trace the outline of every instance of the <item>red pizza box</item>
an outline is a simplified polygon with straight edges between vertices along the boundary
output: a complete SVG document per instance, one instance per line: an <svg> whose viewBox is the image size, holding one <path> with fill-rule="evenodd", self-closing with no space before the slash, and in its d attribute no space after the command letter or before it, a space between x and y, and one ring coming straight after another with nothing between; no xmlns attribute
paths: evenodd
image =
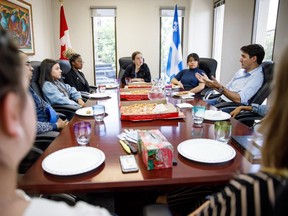
<svg viewBox="0 0 288 216"><path fill-rule="evenodd" d="M144 121L160 119L164 119L183 118L183 116L179 116L179 112L177 108L172 104L171 103L167 103L166 99L162 99L162 100L133 101L121 101L120 109L121 115L121 120L140 121Z"/></svg>
<svg viewBox="0 0 288 216"><path fill-rule="evenodd" d="M120 89L120 99L122 100L135 101L142 100L149 100L148 95L148 94L150 90L146 88L134 88L130 89L126 88L127 89Z"/></svg>

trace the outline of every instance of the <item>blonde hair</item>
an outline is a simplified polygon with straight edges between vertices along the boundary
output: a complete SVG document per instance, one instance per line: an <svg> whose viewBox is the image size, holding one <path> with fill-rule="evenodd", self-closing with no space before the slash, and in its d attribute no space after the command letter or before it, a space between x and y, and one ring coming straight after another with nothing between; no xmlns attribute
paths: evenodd
<svg viewBox="0 0 288 216"><path fill-rule="evenodd" d="M277 66L273 78L273 87L271 108L266 116L261 123L260 131L264 133L264 144L262 148L262 165L265 167L269 167L279 169L288 168L288 135L287 131L288 125L288 97L287 99L288 91L288 46L284 52L281 60Z"/></svg>

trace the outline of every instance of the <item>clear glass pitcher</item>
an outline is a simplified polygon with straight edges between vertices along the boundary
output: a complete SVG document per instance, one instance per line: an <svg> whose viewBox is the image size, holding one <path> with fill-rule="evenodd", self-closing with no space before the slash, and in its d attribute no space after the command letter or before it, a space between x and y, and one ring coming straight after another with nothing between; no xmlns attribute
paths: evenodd
<svg viewBox="0 0 288 216"><path fill-rule="evenodd" d="M164 99L165 97L165 93L163 88L164 86L164 84L161 79L157 79L159 80L153 81L153 84L150 91L148 95L148 98L151 100Z"/></svg>

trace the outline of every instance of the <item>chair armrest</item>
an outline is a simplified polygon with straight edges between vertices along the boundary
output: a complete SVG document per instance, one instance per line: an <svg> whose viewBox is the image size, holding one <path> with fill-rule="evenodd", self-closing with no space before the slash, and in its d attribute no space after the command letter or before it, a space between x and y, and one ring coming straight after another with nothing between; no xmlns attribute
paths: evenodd
<svg viewBox="0 0 288 216"><path fill-rule="evenodd" d="M67 119L70 120L72 119L75 113L75 112L78 108L72 105L52 105L52 107L56 110L54 111L59 112L65 115L66 115Z"/></svg>
<svg viewBox="0 0 288 216"><path fill-rule="evenodd" d="M162 204L153 204L145 206L142 210L142 216L158 216L163 215L168 216L172 216L172 214L168 207L166 205Z"/></svg>
<svg viewBox="0 0 288 216"><path fill-rule="evenodd" d="M93 90L96 91L97 90L97 86L92 85L88 86Z"/></svg>
<svg viewBox="0 0 288 216"><path fill-rule="evenodd" d="M67 118L65 114L61 113L57 113L59 117L63 120L66 120Z"/></svg>
<svg viewBox="0 0 288 216"><path fill-rule="evenodd" d="M234 118L236 119L240 121L240 122L245 121L256 120L260 120L264 117L255 113L251 112L247 111L249 112L242 112Z"/></svg>
<svg viewBox="0 0 288 216"><path fill-rule="evenodd" d="M217 104L216 103L215 107L221 110L224 109L228 109L226 108L233 109L244 104L239 103L231 102L222 102Z"/></svg>

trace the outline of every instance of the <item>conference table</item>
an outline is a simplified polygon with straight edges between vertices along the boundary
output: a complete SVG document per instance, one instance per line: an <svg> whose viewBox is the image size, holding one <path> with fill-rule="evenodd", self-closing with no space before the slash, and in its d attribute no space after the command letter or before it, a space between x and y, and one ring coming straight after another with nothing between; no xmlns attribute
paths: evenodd
<svg viewBox="0 0 288 216"><path fill-rule="evenodd" d="M177 151L178 144L186 140L196 138L205 138L214 139L214 122L205 120L202 127L194 127L192 118L191 109L181 109L185 116L185 118L135 122L131 121L124 121L120 119L120 113L119 109L120 105L119 89L105 90L110 96L109 98L97 99L89 99L84 106L91 106L97 104L105 104L107 115L102 122L95 122L94 117L86 117L75 115L73 118L60 134L50 145L36 162L19 181L19 188L31 194L79 193L94 192L116 192L135 191L161 189L169 189L184 186L211 185L221 185L226 183L236 174L256 171L260 166L256 164L253 164L244 156L242 151L234 143L230 141L230 145L232 145L236 152L235 158L228 162L216 164L209 164L196 162L182 157ZM170 168L148 171L139 154L135 155L139 168L139 172L123 174L121 170L118 156L126 154L121 146L117 137L125 129L139 129L144 130L159 129L161 132L174 147L174 157L177 161L177 165ZM89 172L78 175L70 176L58 176L47 173L43 170L41 164L44 158L50 154L58 150L78 145L73 132L73 123L86 120L92 124L92 135L88 146L97 148L104 152L106 158L103 164L96 169ZM251 135L253 132L250 128L231 117L230 122L233 124L232 135ZM183 99L171 97L167 97L168 101L173 104L184 102L194 105L206 103L196 96L194 99ZM205 104L207 109L216 109L215 107Z"/></svg>

